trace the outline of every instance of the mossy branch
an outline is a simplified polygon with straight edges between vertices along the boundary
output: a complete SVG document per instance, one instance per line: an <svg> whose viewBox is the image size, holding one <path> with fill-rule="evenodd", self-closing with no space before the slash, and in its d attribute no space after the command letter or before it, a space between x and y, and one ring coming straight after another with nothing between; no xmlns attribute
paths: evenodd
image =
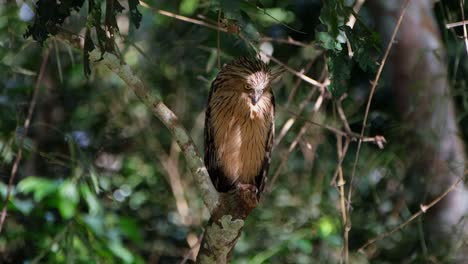
<svg viewBox="0 0 468 264"><path fill-rule="evenodd" d="M118 57L110 53L103 53L99 50L95 48L89 55L90 60L96 64L101 64L106 66L123 80L135 93L138 97L169 130L184 154L187 164L191 171L197 186L201 192L204 203L212 214L219 202L219 195L211 181L207 170L199 153L193 141L183 126L179 122L177 117L164 103L160 98L152 94L148 88L143 83L133 72L129 66L121 62Z"/></svg>

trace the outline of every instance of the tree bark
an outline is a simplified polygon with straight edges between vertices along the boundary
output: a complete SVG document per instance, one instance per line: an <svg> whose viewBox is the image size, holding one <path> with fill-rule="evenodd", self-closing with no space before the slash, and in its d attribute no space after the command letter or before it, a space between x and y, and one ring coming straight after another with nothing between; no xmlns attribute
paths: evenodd
<svg viewBox="0 0 468 264"><path fill-rule="evenodd" d="M233 250L240 235L246 218L257 205L257 200L256 193L249 190L241 190L237 189L235 192L229 193L222 193L220 196L220 202L218 206L213 212L206 228L199 253L197 257L197 263L228 263Z"/></svg>

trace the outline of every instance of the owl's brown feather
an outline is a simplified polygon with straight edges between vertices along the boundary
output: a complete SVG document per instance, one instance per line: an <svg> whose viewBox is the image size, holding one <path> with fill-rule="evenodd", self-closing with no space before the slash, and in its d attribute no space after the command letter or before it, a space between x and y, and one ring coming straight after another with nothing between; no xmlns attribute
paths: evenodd
<svg viewBox="0 0 468 264"><path fill-rule="evenodd" d="M274 113L275 107L274 96L271 89L271 81L275 77L264 63L253 59L242 58L225 65L213 82L210 92L207 106L205 122L205 163L213 183L218 191L226 192L234 188L237 183L244 184L250 184L257 187L259 194L263 189L264 183L267 175L270 162L270 154L274 136Z"/></svg>

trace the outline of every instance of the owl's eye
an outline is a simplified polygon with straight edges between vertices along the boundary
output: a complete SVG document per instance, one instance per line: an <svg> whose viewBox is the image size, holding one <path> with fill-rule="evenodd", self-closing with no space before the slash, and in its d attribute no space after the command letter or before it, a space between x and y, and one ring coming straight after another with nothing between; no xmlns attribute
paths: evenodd
<svg viewBox="0 0 468 264"><path fill-rule="evenodd" d="M253 88L249 85L247 84L246 84L244 85L244 89L249 90Z"/></svg>

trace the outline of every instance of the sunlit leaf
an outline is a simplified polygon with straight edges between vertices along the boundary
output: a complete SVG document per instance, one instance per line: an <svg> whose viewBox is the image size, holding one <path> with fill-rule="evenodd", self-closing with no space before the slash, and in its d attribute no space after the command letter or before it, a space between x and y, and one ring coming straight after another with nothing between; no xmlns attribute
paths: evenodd
<svg viewBox="0 0 468 264"><path fill-rule="evenodd" d="M87 204L89 209L89 213L92 215L97 215L100 211L101 213L101 206L98 199L88 186L89 185L81 184L80 185L80 190L83 197Z"/></svg>
<svg viewBox="0 0 468 264"><path fill-rule="evenodd" d="M199 0L183 0L180 2L179 9L181 14L188 15L192 15L195 11L197 9Z"/></svg>
<svg viewBox="0 0 468 264"><path fill-rule="evenodd" d="M79 194L76 185L70 181L64 181L66 182L62 183L59 189L59 195L60 199L58 201L58 208L61 214L65 219L69 219L70 218L75 214L77 205L79 201Z"/></svg>
<svg viewBox="0 0 468 264"><path fill-rule="evenodd" d="M18 183L18 191L25 193L32 193L35 201L38 202L42 200L45 197L56 192L58 189L59 185L56 181L44 178L34 177L36 176L31 176L24 179Z"/></svg>
<svg viewBox="0 0 468 264"><path fill-rule="evenodd" d="M114 241L110 243L109 247L112 252L118 257L122 259L125 263L131 263L134 259L134 257L132 253L119 242L115 241Z"/></svg>

